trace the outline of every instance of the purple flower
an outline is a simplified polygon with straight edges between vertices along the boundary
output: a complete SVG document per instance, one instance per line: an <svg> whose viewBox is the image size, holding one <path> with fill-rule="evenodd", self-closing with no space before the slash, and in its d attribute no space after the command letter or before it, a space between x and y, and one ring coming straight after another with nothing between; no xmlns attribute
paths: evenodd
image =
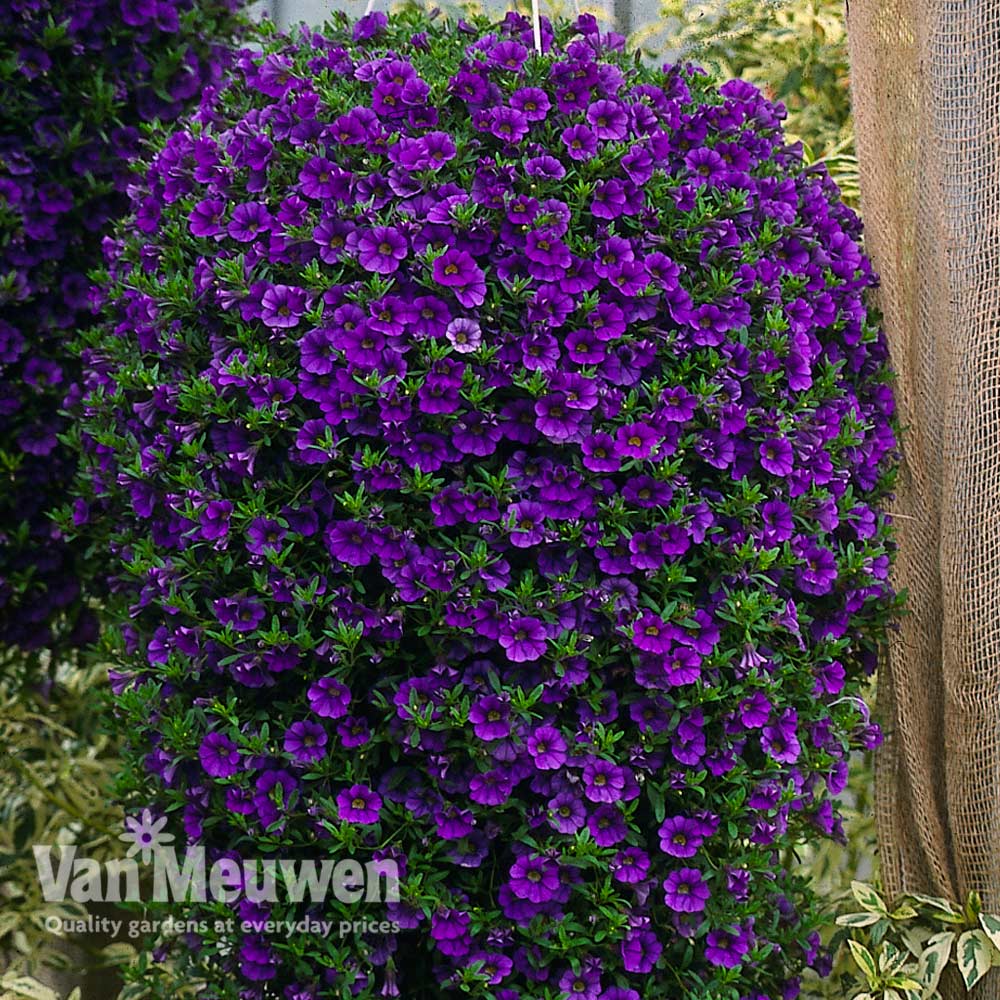
<svg viewBox="0 0 1000 1000"><path fill-rule="evenodd" d="M331 557L351 566L359 567L367 565L373 557L373 553L368 530L365 525L357 521L349 520L333 522L326 529L325 538L327 549Z"/></svg>
<svg viewBox="0 0 1000 1000"><path fill-rule="evenodd" d="M499 641L506 653L508 659L514 662L525 662L536 661L545 654L547 647L547 630L540 620L527 616L514 616L500 627Z"/></svg>
<svg viewBox="0 0 1000 1000"><path fill-rule="evenodd" d="M274 518L255 518L248 527L246 533L246 546L248 551L255 555L261 555L269 551L276 552L280 551L282 542L288 531Z"/></svg>
<svg viewBox="0 0 1000 1000"><path fill-rule="evenodd" d="M619 852L611 863L610 868L613 877L616 881L626 884L635 884L641 882L649 872L650 860L647 854L639 848L629 847Z"/></svg>
<svg viewBox="0 0 1000 1000"><path fill-rule="evenodd" d="M266 616L266 610L260 602L252 598L244 597L240 598L223 598L212 602L216 617L222 626L231 626L234 631L241 632L253 631L259 626Z"/></svg>
<svg viewBox="0 0 1000 1000"><path fill-rule="evenodd" d="M806 564L796 569L796 582L800 589L807 594L822 595L830 593L833 589L838 577L838 569L835 555L829 548L816 545L806 545L799 556Z"/></svg>
<svg viewBox="0 0 1000 1000"><path fill-rule="evenodd" d="M398 270L402 261L406 259L408 252L407 240L399 230L393 227L382 226L352 234L351 239L356 249L359 263L365 270L379 274L391 274Z"/></svg>
<svg viewBox="0 0 1000 1000"><path fill-rule="evenodd" d="M794 467L794 457L791 444L785 438L770 438L759 446L758 453L760 458L761 466L767 471L775 475L782 477L790 475Z"/></svg>
<svg viewBox="0 0 1000 1000"><path fill-rule="evenodd" d="M233 209L226 231L231 238L242 243L252 242L268 232L274 224L274 219L267 207L259 202L240 203Z"/></svg>
<svg viewBox="0 0 1000 1000"><path fill-rule="evenodd" d="M189 229L193 236L206 238L221 235L224 231L222 220L226 207L226 201L217 198L204 199L196 204L189 214Z"/></svg>
<svg viewBox="0 0 1000 1000"><path fill-rule="evenodd" d="M643 423L633 423L622 427L617 431L615 440L618 453L627 457L641 459L647 458L652 452L660 436L650 427Z"/></svg>
<svg viewBox="0 0 1000 1000"><path fill-rule="evenodd" d="M671 872L663 882L665 904L677 913L697 913L703 911L710 898L710 891L699 869L683 868Z"/></svg>
<svg viewBox="0 0 1000 1000"><path fill-rule="evenodd" d="M452 290L462 307L470 308L482 305L485 300L485 275L470 254L463 250L449 249L435 259L432 268L433 278L436 283Z"/></svg>
<svg viewBox="0 0 1000 1000"><path fill-rule="evenodd" d="M289 329L297 326L303 314L308 307L308 297L305 289L280 284L269 287L263 294L261 301L261 320L267 326L276 329Z"/></svg>
<svg viewBox="0 0 1000 1000"><path fill-rule="evenodd" d="M253 798L253 806L262 829L268 829L281 820L286 818L297 798L298 784L287 771L273 769L262 772L256 782Z"/></svg>
<svg viewBox="0 0 1000 1000"><path fill-rule="evenodd" d="M584 793L590 801L612 803L620 800L625 786L625 774L624 770L611 762L600 758L591 758L585 763L583 771Z"/></svg>
<svg viewBox="0 0 1000 1000"><path fill-rule="evenodd" d="M527 120L532 122L545 120L551 107L551 103L545 91L537 87L526 87L515 91L510 97L510 105L524 116ZM535 157L525 162L525 168L529 175L538 176L532 172L540 168L539 158ZM559 162L548 156L548 159L553 161L549 168L556 169Z"/></svg>
<svg viewBox="0 0 1000 1000"><path fill-rule="evenodd" d="M469 720L473 725L474 732L479 739L489 741L506 738L510 732L510 708L507 701L495 695L489 695L474 702L469 711Z"/></svg>
<svg viewBox="0 0 1000 1000"><path fill-rule="evenodd" d="M236 745L222 733L212 732L206 736L199 747L198 756L202 766L207 774L216 778L227 778L237 773L240 765L240 758Z"/></svg>
<svg viewBox="0 0 1000 1000"><path fill-rule="evenodd" d="M347 715L351 701L351 697L349 689L333 677L323 677L312 684L308 690L308 699L310 707L316 714L324 718L339 719Z"/></svg>
<svg viewBox="0 0 1000 1000"><path fill-rule="evenodd" d="M446 338L457 353L473 353L481 344L482 336L479 323L471 318L460 317L451 321L446 329Z"/></svg>
<svg viewBox="0 0 1000 1000"><path fill-rule="evenodd" d="M662 951L662 945L653 931L643 928L639 928L628 933L621 942L621 954L623 966L626 972L645 974L652 972Z"/></svg>
<svg viewBox="0 0 1000 1000"><path fill-rule="evenodd" d="M367 825L379 822L382 805L382 798L367 786L360 784L355 784L337 794L336 801L338 812L340 819L347 822Z"/></svg>
<svg viewBox="0 0 1000 1000"><path fill-rule="evenodd" d="M509 883L511 891L519 898L535 903L545 902L555 896L560 884L558 865L552 859L535 856L524 855L515 861L509 872Z"/></svg>
<svg viewBox="0 0 1000 1000"><path fill-rule="evenodd" d="M737 968L749 950L749 941L743 931L733 933L722 930L711 930L705 938L705 958L714 965L729 969Z"/></svg>
<svg viewBox="0 0 1000 1000"><path fill-rule="evenodd" d="M761 737L761 746L765 753L778 763L795 763L801 755L801 747L795 729L794 722L783 720L776 725L766 725L762 728Z"/></svg>
<svg viewBox="0 0 1000 1000"><path fill-rule="evenodd" d="M560 137L567 154L571 159L579 161L590 159L597 151L597 139L593 131L586 126L579 124L567 128L563 130Z"/></svg>
<svg viewBox="0 0 1000 1000"><path fill-rule="evenodd" d="M336 164L324 157L312 157L299 172L299 189L305 197L321 200L343 198L347 195L346 174L338 168Z"/></svg>
<svg viewBox="0 0 1000 1000"><path fill-rule="evenodd" d="M624 107L616 102L608 100L597 100L587 108L586 117L597 139L618 141L626 137L628 125L628 116Z"/></svg>
<svg viewBox="0 0 1000 1000"><path fill-rule="evenodd" d="M543 725L532 731L526 741L526 746L536 768L543 770L556 770L562 767L567 758L567 745L560 731L553 726Z"/></svg>
<svg viewBox="0 0 1000 1000"><path fill-rule="evenodd" d="M696 820L683 816L674 816L666 819L659 827L660 847L665 853L677 858L689 858L697 854L704 840L701 826Z"/></svg>
<svg viewBox="0 0 1000 1000"><path fill-rule="evenodd" d="M229 530L229 519L233 509L233 504L228 501L210 501L204 508L199 516L200 532L203 538L210 541L225 538Z"/></svg>
<svg viewBox="0 0 1000 1000"><path fill-rule="evenodd" d="M283 750L291 755L300 763L312 763L324 757L327 740L327 734L321 725L308 721L301 721L293 724L285 731L283 742Z"/></svg>

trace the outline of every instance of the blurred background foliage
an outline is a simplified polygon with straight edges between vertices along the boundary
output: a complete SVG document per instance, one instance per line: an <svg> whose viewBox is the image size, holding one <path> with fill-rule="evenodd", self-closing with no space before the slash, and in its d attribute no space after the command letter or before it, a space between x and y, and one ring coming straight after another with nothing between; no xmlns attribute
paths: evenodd
<svg viewBox="0 0 1000 1000"><path fill-rule="evenodd" d="M117 770L116 737L108 730L103 698L107 688L106 669L101 665L62 664L47 670L46 680L36 687L18 685L9 678L0 683L0 974L0 998L28 996L50 997L41 984L56 987L92 984L84 1000L103 995L92 991L94 982L109 982L105 971L118 957L106 937L85 934L66 939L46 931L46 918L86 919L89 909L72 901L48 903L43 898L31 845L77 844L80 855L104 861L121 855L122 810L112 802L108 789Z"/></svg>
<svg viewBox="0 0 1000 1000"><path fill-rule="evenodd" d="M86 916L77 904L48 904L41 898L31 844L77 843L81 854L101 860L120 855L121 814L108 793L116 770L116 736L103 708L106 679L103 665L52 665L45 686L32 691L0 686L0 1000L53 1000L64 995L76 1000L111 1000L121 982L108 969L137 959L131 946L92 935L68 941L49 934L43 925L47 916ZM699 62L719 78L740 77L759 85L771 99L783 102L788 110L786 129L791 141L802 141L808 161L825 163L850 205L858 205L858 173L853 144L843 0L662 0L660 17L632 34L631 41L656 60ZM830 910L828 940L833 939L835 914L852 908L851 881L877 882L870 756L857 756L843 804L847 843L826 842L803 849L797 861L814 878ZM841 947L830 978L809 977L803 984L803 996L812 1000L851 997L857 992L858 974ZM132 1000L144 994L133 973L125 994ZM568 14L587 5L558 0L560 13Z"/></svg>
<svg viewBox="0 0 1000 1000"><path fill-rule="evenodd" d="M858 179L850 105L844 0L662 0L659 19L634 32L630 39L645 51L669 61L689 61L701 64L720 78L738 77L757 84L771 99L784 103L788 111L786 130L791 139L803 141L808 161L824 161L850 205L857 207Z"/></svg>

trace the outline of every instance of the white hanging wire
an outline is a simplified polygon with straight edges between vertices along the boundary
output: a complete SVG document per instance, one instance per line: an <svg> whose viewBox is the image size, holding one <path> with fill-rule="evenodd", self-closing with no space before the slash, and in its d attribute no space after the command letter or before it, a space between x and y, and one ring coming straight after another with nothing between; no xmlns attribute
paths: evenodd
<svg viewBox="0 0 1000 1000"><path fill-rule="evenodd" d="M534 46L537 53L542 54L542 49L541 29L540 20L540 0L532 0L532 22L534 41Z"/></svg>

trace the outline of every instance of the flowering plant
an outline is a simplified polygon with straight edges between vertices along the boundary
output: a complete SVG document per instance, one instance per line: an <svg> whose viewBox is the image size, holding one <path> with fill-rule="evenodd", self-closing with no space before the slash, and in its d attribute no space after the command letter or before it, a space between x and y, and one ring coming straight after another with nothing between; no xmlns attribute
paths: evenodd
<svg viewBox="0 0 1000 1000"><path fill-rule="evenodd" d="M786 851L805 838L841 834L836 806L851 747L879 742L858 694L893 610L885 498L894 446L884 341L862 301L875 276L858 246L859 225L822 168L809 170L781 137L781 111L745 82L717 85L689 65L646 69L590 17L542 28L544 54L534 53L529 21L435 23L410 13L334 24L239 56L232 80L164 141L134 197L135 218L108 248L108 321L86 337L86 431L98 445L83 480L121 564L117 622L105 640L134 765L123 790L181 817L187 838L216 855L393 859L401 872L401 899L382 910L396 932L330 937L268 933L265 924L313 915L352 922L373 905L241 898L242 932L212 930L186 939L188 961L217 997L422 996L771 999L795 997L803 966L823 967L812 897Z"/></svg>
<svg viewBox="0 0 1000 1000"><path fill-rule="evenodd" d="M49 519L73 477L74 457L58 440L68 423L59 414L61 405L76 398L77 368L68 346L74 326L90 320L87 272L101 262L100 236L127 207L128 159L138 151L141 122L174 119L205 86L218 81L226 51L219 42L234 33L236 0L166 2L159 0L14 0L5 7L0 33L0 261L0 571L0 647L19 647L21 651L80 646L94 636L94 617L80 608L80 544L73 550Z"/></svg>

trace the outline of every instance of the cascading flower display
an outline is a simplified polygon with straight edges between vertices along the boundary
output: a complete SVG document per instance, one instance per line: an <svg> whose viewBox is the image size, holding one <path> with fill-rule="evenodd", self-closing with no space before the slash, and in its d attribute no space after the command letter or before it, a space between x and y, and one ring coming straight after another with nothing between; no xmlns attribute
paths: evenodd
<svg viewBox="0 0 1000 1000"><path fill-rule="evenodd" d="M189 936L178 947L214 998L422 997L791 1000L802 968L825 966L806 879L784 866L790 845L842 832L836 808L851 748L879 742L858 695L897 602L887 581L892 542L884 513L895 445L884 341L862 298L876 280L858 245L860 226L825 173L783 142L780 110L739 80L718 86L692 66L645 67L589 16L543 29L544 54L533 52L531 22L513 13L496 25L374 14L241 54L231 82L167 137L134 194L135 221L108 244L108 321L85 338L85 431L98 445L81 480L121 562L116 605L121 628L108 633L119 713L133 739L131 793L182 818L187 837L216 857L393 859L402 874L399 902L239 900L237 929ZM396 930L332 935L269 932L267 923L313 916L349 922L374 915Z"/></svg>
<svg viewBox="0 0 1000 1000"><path fill-rule="evenodd" d="M80 552L71 548L49 516L63 502L75 468L74 455L58 441L69 424L60 414L61 405L79 398L77 361L69 349L75 327L92 322L86 272L101 265L101 236L128 207L129 159L139 151L141 123L175 118L206 87L218 84L236 27L239 0L163 2L159 0L12 0L4 5L0 37L0 337L0 645L22 651L76 647L94 638L93 614L82 610Z"/></svg>

